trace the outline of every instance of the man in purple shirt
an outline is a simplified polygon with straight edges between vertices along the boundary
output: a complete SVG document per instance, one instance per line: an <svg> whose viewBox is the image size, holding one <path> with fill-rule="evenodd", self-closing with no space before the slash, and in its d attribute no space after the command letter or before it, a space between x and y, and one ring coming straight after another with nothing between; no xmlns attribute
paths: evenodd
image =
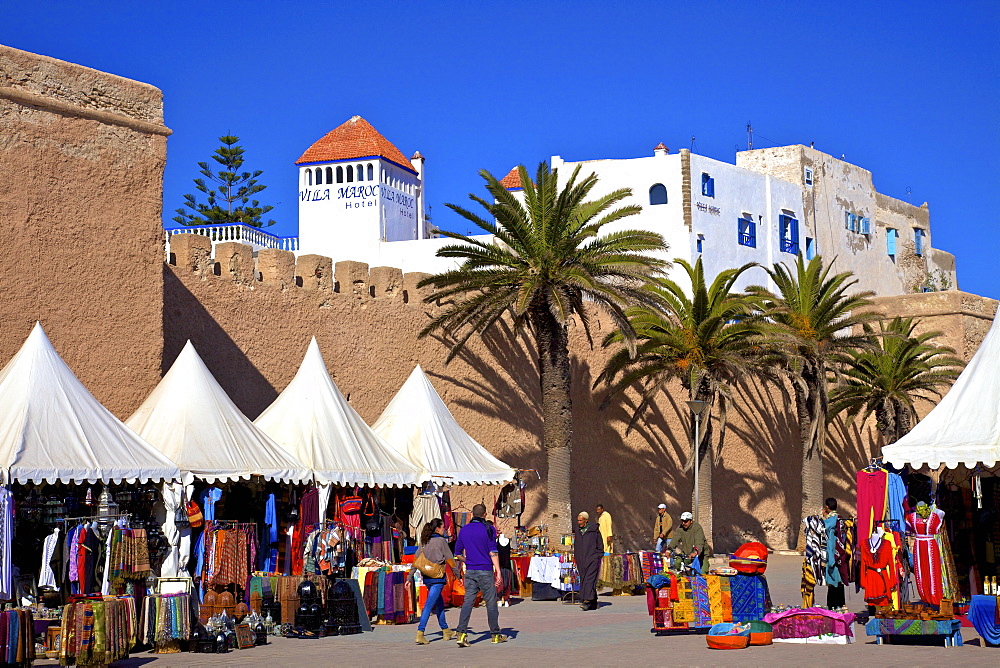
<svg viewBox="0 0 1000 668"><path fill-rule="evenodd" d="M495 582L500 572L498 557L497 535L494 528L485 522L486 508L484 504L478 504L473 507L473 520L461 529L456 545L455 554L457 559L464 561L466 568L464 580L465 596L456 631L458 635L457 644L461 647L469 647L468 630L471 614L478 593L482 593L487 609L488 622L493 643L506 642L507 638L500 633L496 586Z"/></svg>

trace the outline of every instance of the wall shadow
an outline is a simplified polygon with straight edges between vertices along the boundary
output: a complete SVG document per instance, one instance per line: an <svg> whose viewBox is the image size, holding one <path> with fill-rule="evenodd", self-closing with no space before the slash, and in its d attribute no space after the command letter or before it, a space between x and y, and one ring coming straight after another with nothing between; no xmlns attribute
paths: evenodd
<svg viewBox="0 0 1000 668"><path fill-rule="evenodd" d="M164 340L161 373L165 374L189 339L215 378L242 412L252 420L274 401L278 394L275 388L260 372L235 342L174 273L166 263L163 268L163 334Z"/></svg>

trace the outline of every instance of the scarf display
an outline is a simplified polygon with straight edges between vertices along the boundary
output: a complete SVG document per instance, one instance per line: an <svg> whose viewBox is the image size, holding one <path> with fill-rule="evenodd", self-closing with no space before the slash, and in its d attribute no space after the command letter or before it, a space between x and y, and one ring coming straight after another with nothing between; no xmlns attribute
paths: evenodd
<svg viewBox="0 0 1000 668"><path fill-rule="evenodd" d="M319 574L332 575L337 571L347 568L351 556L357 554L359 549L363 551L363 534L360 530L334 524L335 525L318 525L307 534L303 548L302 573L308 575Z"/></svg>
<svg viewBox="0 0 1000 668"><path fill-rule="evenodd" d="M116 527L112 531L110 539L110 568L109 579L112 584L123 584L125 580L145 580L150 572L150 562L146 530Z"/></svg>
<svg viewBox="0 0 1000 668"><path fill-rule="evenodd" d="M406 576L410 566L358 566L353 569L353 578L358 580L366 610L370 619L376 620L383 624L401 624L414 622L418 613L415 583Z"/></svg>
<svg viewBox="0 0 1000 668"><path fill-rule="evenodd" d="M654 574L662 573L664 570L663 556L659 553L651 551L640 551L639 556L643 581L645 581Z"/></svg>
<svg viewBox="0 0 1000 668"><path fill-rule="evenodd" d="M61 625L62 643L60 651L60 665L103 666L128 657L131 647L135 644L136 636L134 599L130 597L105 597L101 599L86 599L65 605Z"/></svg>
<svg viewBox="0 0 1000 668"><path fill-rule="evenodd" d="M601 572L598 578L598 586L603 588L622 589L630 588L642 584L645 580L639 554L631 553L606 555L602 558Z"/></svg>
<svg viewBox="0 0 1000 668"><path fill-rule="evenodd" d="M140 631L138 641L143 644L152 645L159 651L164 649L172 641L186 640L190 637L191 627L191 598L189 594L179 592L179 594L147 596L143 602L141 619L139 625Z"/></svg>
<svg viewBox="0 0 1000 668"><path fill-rule="evenodd" d="M34 638L34 619L30 610L10 610L0 612L0 664L16 666L30 666L36 657Z"/></svg>
<svg viewBox="0 0 1000 668"><path fill-rule="evenodd" d="M207 521L203 535L204 545L204 556L201 570L198 574L203 585L223 586L235 585L242 590L246 590L252 570L252 564L256 563L258 545L256 525L213 521Z"/></svg>

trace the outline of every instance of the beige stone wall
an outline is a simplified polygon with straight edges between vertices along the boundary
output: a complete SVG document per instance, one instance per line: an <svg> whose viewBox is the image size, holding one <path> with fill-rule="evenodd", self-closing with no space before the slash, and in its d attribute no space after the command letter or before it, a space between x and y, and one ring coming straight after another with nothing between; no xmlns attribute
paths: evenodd
<svg viewBox="0 0 1000 668"><path fill-rule="evenodd" d="M876 192L871 171L803 145L788 146L737 152L737 166L792 182L802 188L804 211L802 215L806 230L801 235L815 236L820 255L829 260L836 259L839 271L851 270L857 275L859 290L871 290L881 295L916 293L931 279L940 287L957 288L954 258L951 254L933 249L928 204L916 206ZM845 210L871 219L872 233L868 236L844 229ZM897 251L894 259L887 255L887 228L898 230ZM913 236L916 226L926 231L923 256L916 256ZM813 171L814 182L810 187L803 182L806 167Z"/></svg>
<svg viewBox="0 0 1000 668"><path fill-rule="evenodd" d="M0 267L0 360L7 361L23 342L35 320L41 321L59 353L99 400L121 416L131 412L143 396L135 390L149 387L160 374L162 330L162 247L161 200L167 129L163 126L162 93L152 86L0 45L0 224L5 242Z"/></svg>

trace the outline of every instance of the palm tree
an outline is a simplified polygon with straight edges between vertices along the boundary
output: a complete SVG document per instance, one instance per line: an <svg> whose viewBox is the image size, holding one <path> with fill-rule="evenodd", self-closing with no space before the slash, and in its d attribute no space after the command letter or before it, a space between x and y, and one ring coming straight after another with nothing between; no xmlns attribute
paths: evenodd
<svg viewBox="0 0 1000 668"><path fill-rule="evenodd" d="M769 330L775 344L786 356L782 368L793 387L802 453L802 486L800 520L819 511L823 500L823 455L825 446L828 409L827 375L835 369L838 359L849 350L868 347L870 341L859 329L863 324L878 318L878 313L863 310L870 305L871 292L849 293L857 281L849 271L831 275L831 266L825 266L819 255L806 262L800 253L793 268L779 263L767 271L776 288L774 293L761 286L751 286L747 291L759 298L772 325Z"/></svg>
<svg viewBox="0 0 1000 668"><path fill-rule="evenodd" d="M868 323L863 328L871 343L867 349L848 350L842 359L840 382L831 392L831 416L845 411L850 421L861 413L866 418L874 412L876 419L876 427L889 445L910 431L916 419L915 399L932 400L941 398L943 392L958 376L964 364L951 347L934 345L931 341L942 334L938 331L915 334L916 322L911 318L894 317L888 324L880 320L877 333Z"/></svg>
<svg viewBox="0 0 1000 668"><path fill-rule="evenodd" d="M603 227L640 212L638 204L612 208L632 193L626 187L588 201L598 179L594 173L578 181L579 165L560 191L557 172L541 162L533 183L523 165L518 168L523 199L506 189L490 172L480 171L492 202L470 193L470 199L486 209L487 219L451 203L448 207L496 239L495 243L452 232L438 231L460 242L439 249L437 256L461 259L460 267L422 280L419 286L432 285L436 290L424 301L453 300L421 333L422 337L438 329L456 338L447 360L451 360L474 334L482 335L505 315L511 318L515 332L526 330L533 336L537 351L542 403L542 442L548 461L548 514L556 534L571 532L571 453L573 424L567 323L575 316L590 339L591 305L607 313L629 341L635 336L624 309L637 304L652 304L655 297L644 288L669 264L648 254L667 250L662 235L642 230L623 230L601 234Z"/></svg>
<svg viewBox="0 0 1000 668"><path fill-rule="evenodd" d="M666 392L670 381L678 380L691 399L709 403L709 416L715 414L719 427L718 445L712 457L712 421L708 418L699 440L699 520L709 538L712 534L712 470L724 440L727 421L727 404L731 399L733 386L741 378L756 371L766 375L769 371L754 299L733 289L737 279L755 263L720 272L709 286L706 281L700 256L693 266L681 258L674 261L686 274L692 290L687 290L674 280L664 279L652 288L664 306L640 306L628 310L629 319L638 341L635 354L625 345L611 357L594 385L603 382L611 387L602 407L606 407L614 397L635 386L639 392L639 399L626 430L631 430L660 392ZM627 343L628 337L620 330L607 336L604 345ZM693 465L695 455L692 449L684 470Z"/></svg>

